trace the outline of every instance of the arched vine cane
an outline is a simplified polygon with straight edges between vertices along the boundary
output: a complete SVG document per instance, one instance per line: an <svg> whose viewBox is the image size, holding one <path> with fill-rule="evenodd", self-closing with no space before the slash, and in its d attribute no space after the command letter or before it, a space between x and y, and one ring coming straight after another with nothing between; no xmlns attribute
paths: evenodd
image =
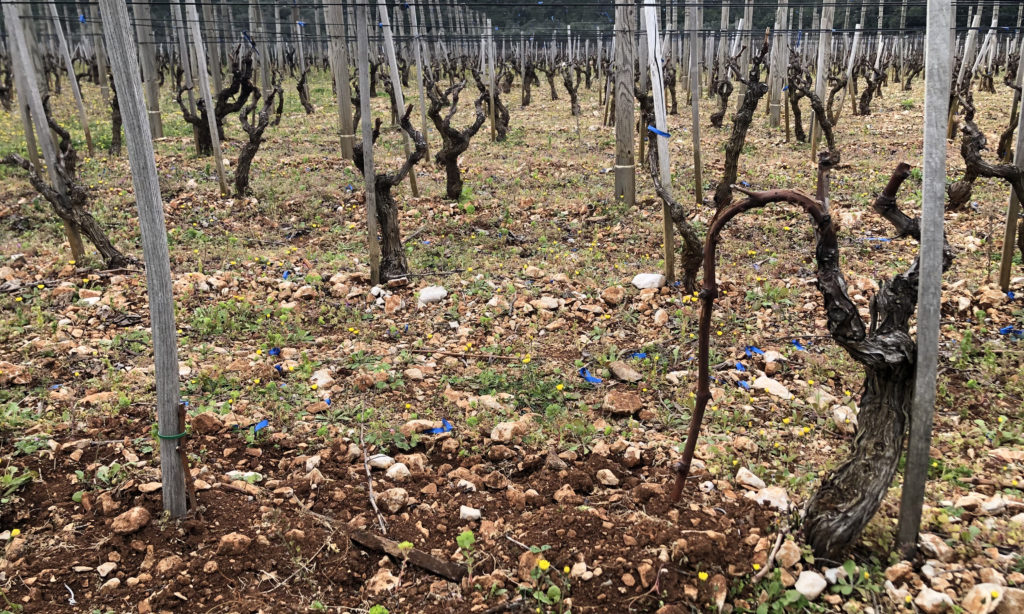
<svg viewBox="0 0 1024 614"><path fill-rule="evenodd" d="M698 392L682 458L674 467L677 473L671 500L679 501L689 472L706 406L710 399L709 345L712 309L718 294L715 271L716 248L722 229L737 214L772 203L787 202L801 207L810 217L816 229L817 284L823 294L830 333L866 371L859 424L851 457L827 476L808 504L803 530L816 555L834 558L856 539L878 509L895 472L902 449L913 387L916 344L909 334L909 320L916 310L918 267L916 259L908 271L883 284L871 302L871 322L867 327L846 290L846 283L839 266L837 234L831 218L820 201L798 190L777 190L754 192L731 186L748 197L719 210L711 222L704 248L702 303L699 321ZM910 166L900 162L874 204L874 210L892 223L900 235L919 239L919 222L904 215L896 205L895 194L909 175ZM944 245L943 270L952 263L952 251Z"/></svg>

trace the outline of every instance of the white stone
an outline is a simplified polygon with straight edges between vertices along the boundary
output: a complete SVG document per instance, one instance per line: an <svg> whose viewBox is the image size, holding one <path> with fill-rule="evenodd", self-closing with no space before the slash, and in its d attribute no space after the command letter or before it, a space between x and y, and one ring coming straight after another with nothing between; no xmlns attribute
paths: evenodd
<svg viewBox="0 0 1024 614"><path fill-rule="evenodd" d="M764 481L758 477L745 467L741 467L736 474L736 482L742 486L755 490L765 489L766 485Z"/></svg>
<svg viewBox="0 0 1024 614"><path fill-rule="evenodd" d="M749 492L744 496L761 504L767 503L771 508L782 512L788 511L789 507L789 501L786 492L783 488L776 486L770 486L755 492Z"/></svg>
<svg viewBox="0 0 1024 614"><path fill-rule="evenodd" d="M312 374L310 381L320 389L327 389L335 383L335 380L330 373L329 369L324 368L318 370Z"/></svg>
<svg viewBox="0 0 1024 614"><path fill-rule="evenodd" d="M659 288L665 285L666 278L663 274L649 273L642 273L636 275L631 282L637 289Z"/></svg>
<svg viewBox="0 0 1024 614"><path fill-rule="evenodd" d="M851 434L855 432L857 427L857 414L852 408L846 405L838 405L833 408L833 419L839 429L847 434Z"/></svg>
<svg viewBox="0 0 1024 614"><path fill-rule="evenodd" d="M601 484L605 486L616 486L619 484L619 480L610 469L602 469L597 472L596 477Z"/></svg>
<svg viewBox="0 0 1024 614"><path fill-rule="evenodd" d="M435 303L439 302L447 296L448 292L444 287L438 286L429 286L422 289L419 294L419 303L424 304Z"/></svg>
<svg viewBox="0 0 1024 614"><path fill-rule="evenodd" d="M827 583L824 577L820 574L814 571L804 570L799 576L794 586L795 589L809 601L814 601L822 592L827 587Z"/></svg>
<svg viewBox="0 0 1024 614"><path fill-rule="evenodd" d="M96 567L96 571L102 579L118 568L117 567L117 563L113 562L106 562Z"/></svg>
<svg viewBox="0 0 1024 614"><path fill-rule="evenodd" d="M389 456L381 454L373 455L368 459L368 463L371 468L378 469L387 469L396 463L395 459Z"/></svg>
<svg viewBox="0 0 1024 614"><path fill-rule="evenodd" d="M932 589L925 586L914 599L914 604L925 614L940 614L952 610L954 604L950 597L944 593Z"/></svg>
<svg viewBox="0 0 1024 614"><path fill-rule="evenodd" d="M754 389L767 391L771 395L787 400L791 399L793 396L784 385L774 379L770 378L765 375L760 375L753 383Z"/></svg>
<svg viewBox="0 0 1024 614"><path fill-rule="evenodd" d="M403 463L396 463L386 470L386 478L396 481L402 481L410 477L411 474L409 468Z"/></svg>
<svg viewBox="0 0 1024 614"><path fill-rule="evenodd" d="M463 505L460 508L460 520L471 521L478 521L481 517L481 510L467 506Z"/></svg>

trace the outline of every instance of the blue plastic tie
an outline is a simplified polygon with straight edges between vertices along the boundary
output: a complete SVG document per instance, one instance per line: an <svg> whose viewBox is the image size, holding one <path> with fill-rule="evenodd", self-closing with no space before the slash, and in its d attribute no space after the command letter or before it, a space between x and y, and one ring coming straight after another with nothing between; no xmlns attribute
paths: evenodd
<svg viewBox="0 0 1024 614"><path fill-rule="evenodd" d="M265 428L269 425L269 420L265 419L259 422L253 426L254 432L257 432Z"/></svg>
<svg viewBox="0 0 1024 614"><path fill-rule="evenodd" d="M735 365L738 372L744 372L747 370L745 366L740 362L735 363Z"/></svg>
<svg viewBox="0 0 1024 614"><path fill-rule="evenodd" d="M765 352L759 348L755 346L749 345L745 347L745 353L748 358L755 354L764 356Z"/></svg>
<svg viewBox="0 0 1024 614"><path fill-rule="evenodd" d="M432 428L421 431L421 434L441 434L446 433L451 431L453 427L446 419L442 419L442 427Z"/></svg>
<svg viewBox="0 0 1024 614"><path fill-rule="evenodd" d="M86 18L84 14L81 14L79 17L79 21L82 23L86 23Z"/></svg>
<svg viewBox="0 0 1024 614"><path fill-rule="evenodd" d="M269 356L275 356L280 355L281 351L280 348L274 347L269 350L268 353Z"/></svg>
<svg viewBox="0 0 1024 614"><path fill-rule="evenodd" d="M597 384L602 383L602 379L592 375L586 368L580 368L578 373L584 380L588 382L593 384Z"/></svg>
<svg viewBox="0 0 1024 614"><path fill-rule="evenodd" d="M748 391L751 389L750 384L747 382L742 380L737 382L739 386L743 388Z"/></svg>
<svg viewBox="0 0 1024 614"><path fill-rule="evenodd" d="M649 125L647 128L648 131L658 136L669 138L671 137L670 133L658 129L658 128Z"/></svg>
<svg viewBox="0 0 1024 614"><path fill-rule="evenodd" d="M647 354L644 352L634 352L628 355L629 358L643 359L647 358Z"/></svg>
<svg viewBox="0 0 1024 614"><path fill-rule="evenodd" d="M801 344L799 340L793 339L792 343L796 349L803 351L807 351L805 346Z"/></svg>

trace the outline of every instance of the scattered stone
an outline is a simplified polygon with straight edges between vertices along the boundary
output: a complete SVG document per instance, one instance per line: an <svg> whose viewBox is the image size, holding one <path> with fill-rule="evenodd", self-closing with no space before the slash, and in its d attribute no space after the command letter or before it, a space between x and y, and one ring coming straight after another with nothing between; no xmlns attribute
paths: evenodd
<svg viewBox="0 0 1024 614"><path fill-rule="evenodd" d="M611 470L607 469L600 469L596 475L598 482L605 486L613 487L619 485L619 480Z"/></svg>
<svg viewBox="0 0 1024 614"><path fill-rule="evenodd" d="M408 492L404 488L395 487L386 490L377 497L377 503L388 512L394 514L402 510L407 504L409 500Z"/></svg>
<svg viewBox="0 0 1024 614"><path fill-rule="evenodd" d="M151 518L149 511L142 507L134 507L113 519L111 527L115 534L122 535L127 535L138 531L148 524Z"/></svg>
<svg viewBox="0 0 1024 614"><path fill-rule="evenodd" d="M631 415L640 410L643 406L642 400L637 393L629 392L609 391L605 396L602 409L614 415Z"/></svg>
<svg viewBox="0 0 1024 614"><path fill-rule="evenodd" d="M392 574L388 568L381 568L377 573L366 582L365 586L368 593L377 594L393 591L398 585L399 579Z"/></svg>
<svg viewBox="0 0 1024 614"><path fill-rule="evenodd" d="M846 405L836 405L833 409L833 419L839 430L847 434L855 434L857 427L857 414L854 409Z"/></svg>
<svg viewBox="0 0 1024 614"><path fill-rule="evenodd" d="M535 309L550 310L556 310L560 307L558 299L550 296L542 296L542 297L532 301L530 303Z"/></svg>
<svg viewBox="0 0 1024 614"><path fill-rule="evenodd" d="M474 508L463 505L460 508L460 520L467 521L475 521L480 520L482 514L480 509Z"/></svg>
<svg viewBox="0 0 1024 614"><path fill-rule="evenodd" d="M155 572L158 577L166 577L175 575L186 567L185 562L179 555L170 555L160 560L155 567Z"/></svg>
<svg viewBox="0 0 1024 614"><path fill-rule="evenodd" d="M644 377L640 373L627 363L623 361L615 361L609 364L609 368L616 378L620 379L620 380L632 383L640 381Z"/></svg>
<svg viewBox="0 0 1024 614"><path fill-rule="evenodd" d="M772 378L762 375L755 379L753 383L753 388L759 390L764 390L774 396L787 400L791 399L794 397L783 384Z"/></svg>
<svg viewBox="0 0 1024 614"><path fill-rule="evenodd" d="M795 589L809 601L815 601L828 585L825 579L820 573L812 571L806 570L801 572L794 586Z"/></svg>
<svg viewBox="0 0 1024 614"><path fill-rule="evenodd" d="M950 562L954 556L954 552L952 548L946 544L942 538L932 533L921 533L919 536L919 545L923 552L930 557L943 562Z"/></svg>
<svg viewBox="0 0 1024 614"><path fill-rule="evenodd" d="M384 311L386 315L393 315L405 308L406 304L403 298L396 294L388 295L384 300Z"/></svg>
<svg viewBox="0 0 1024 614"><path fill-rule="evenodd" d="M367 461L370 467L374 469L387 469L396 463L395 459L387 455L381 454L370 456Z"/></svg>
<svg viewBox="0 0 1024 614"><path fill-rule="evenodd" d="M802 553L800 548L793 540L785 540L781 545L775 559L782 568L787 569L794 567L802 559Z"/></svg>
<svg viewBox="0 0 1024 614"><path fill-rule="evenodd" d="M981 583L975 585L969 589L962 599L960 604L967 614L991 614L1003 600L1004 589L1001 585L986 583Z"/></svg>
<svg viewBox="0 0 1024 614"><path fill-rule="evenodd" d="M108 580L102 584L99 588L99 593L107 593L111 592L120 587L122 581L118 578L115 577Z"/></svg>
<svg viewBox="0 0 1024 614"><path fill-rule="evenodd" d="M996 608L995 614L1019 614L1024 611L1024 589L1016 588L1002 588L1003 598Z"/></svg>
<svg viewBox="0 0 1024 614"><path fill-rule="evenodd" d="M914 599L913 603L925 614L940 614L952 610L954 606L952 599L944 593L936 591L925 586Z"/></svg>
<svg viewBox="0 0 1024 614"><path fill-rule="evenodd" d="M910 562L906 561L901 561L886 569L884 573L887 580L895 584L904 580L913 572L913 568Z"/></svg>
<svg viewBox="0 0 1024 614"><path fill-rule="evenodd" d="M428 430L443 427L442 421L438 421L422 419L417 419L415 420L411 420L399 427L400 433L407 438L409 438L416 433L421 433Z"/></svg>
<svg viewBox="0 0 1024 614"><path fill-rule="evenodd" d="M585 562L580 561L572 565L570 572L570 578L581 578L588 572L587 565Z"/></svg>
<svg viewBox="0 0 1024 614"><path fill-rule="evenodd" d="M817 387L812 389L811 390L806 399L807 403L814 408L818 410L823 410L839 400L831 394L825 389L821 387Z"/></svg>
<svg viewBox="0 0 1024 614"><path fill-rule="evenodd" d="M651 273L642 273L636 275L631 282L633 286L641 290L651 288L659 288L665 285L666 279L664 275Z"/></svg>
<svg viewBox="0 0 1024 614"><path fill-rule="evenodd" d="M669 314L664 308L660 308L655 312L653 321L655 326L660 328L664 327L668 324L669 320Z"/></svg>
<svg viewBox="0 0 1024 614"><path fill-rule="evenodd" d="M565 484L553 494L553 498L557 503L567 505L579 505L583 503L583 499L581 495L576 494L571 485Z"/></svg>
<svg viewBox="0 0 1024 614"><path fill-rule="evenodd" d="M610 306L616 306L622 303L625 297L625 289L619 286L613 286L605 289L601 294L601 299Z"/></svg>
<svg viewBox="0 0 1024 614"><path fill-rule="evenodd" d="M543 277L544 273L541 269L533 265L528 265L524 270L524 275L529 278L533 279L537 279Z"/></svg>
<svg viewBox="0 0 1024 614"><path fill-rule="evenodd" d="M760 490L765 488L766 484L762 479L758 477L745 467L741 467L736 474L736 479L737 483L746 488L753 490Z"/></svg>
<svg viewBox="0 0 1024 614"><path fill-rule="evenodd" d="M232 532L221 537L218 545L217 552L218 555L239 555L246 551L253 540L246 535L236 532Z"/></svg>
<svg viewBox="0 0 1024 614"><path fill-rule="evenodd" d="M117 569L117 563L113 562L105 562L96 567L96 571L102 579Z"/></svg>
<svg viewBox="0 0 1024 614"><path fill-rule="evenodd" d="M424 374L422 370L418 368L413 367L405 370L403 375L408 379L412 381L422 381L424 378Z"/></svg>
<svg viewBox="0 0 1024 614"><path fill-rule="evenodd" d="M410 477L411 473L408 467L403 463L396 463L389 468L388 468L385 474L387 478L396 481L403 481Z"/></svg>
<svg viewBox="0 0 1024 614"><path fill-rule="evenodd" d="M744 496L761 504L767 504L773 509L783 512L789 511L789 501L786 492L783 488L776 486L770 486L755 492L749 492Z"/></svg>
<svg viewBox="0 0 1024 614"><path fill-rule="evenodd" d="M634 468L638 466L642 463L642 453L638 448L631 446L626 449L623 453L623 463L629 468Z"/></svg>
<svg viewBox="0 0 1024 614"><path fill-rule="evenodd" d="M315 385L320 389L328 390L335 382L335 381L328 368L322 368L313 373L310 379L311 384Z"/></svg>
<svg viewBox="0 0 1024 614"><path fill-rule="evenodd" d="M444 299L448 293L444 287L438 286L429 286L419 291L419 303L424 304L437 303Z"/></svg>

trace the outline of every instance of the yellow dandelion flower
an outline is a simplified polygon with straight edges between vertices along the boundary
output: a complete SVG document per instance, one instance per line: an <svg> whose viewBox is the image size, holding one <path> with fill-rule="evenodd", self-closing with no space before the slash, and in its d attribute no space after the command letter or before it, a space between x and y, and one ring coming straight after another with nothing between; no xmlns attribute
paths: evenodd
<svg viewBox="0 0 1024 614"><path fill-rule="evenodd" d="M698 573L698 579L702 582L707 581L709 576L707 572L702 571Z"/></svg>
<svg viewBox="0 0 1024 614"><path fill-rule="evenodd" d="M547 571L550 567L550 562L545 559L540 559L538 562L538 567L539 567L541 571Z"/></svg>

